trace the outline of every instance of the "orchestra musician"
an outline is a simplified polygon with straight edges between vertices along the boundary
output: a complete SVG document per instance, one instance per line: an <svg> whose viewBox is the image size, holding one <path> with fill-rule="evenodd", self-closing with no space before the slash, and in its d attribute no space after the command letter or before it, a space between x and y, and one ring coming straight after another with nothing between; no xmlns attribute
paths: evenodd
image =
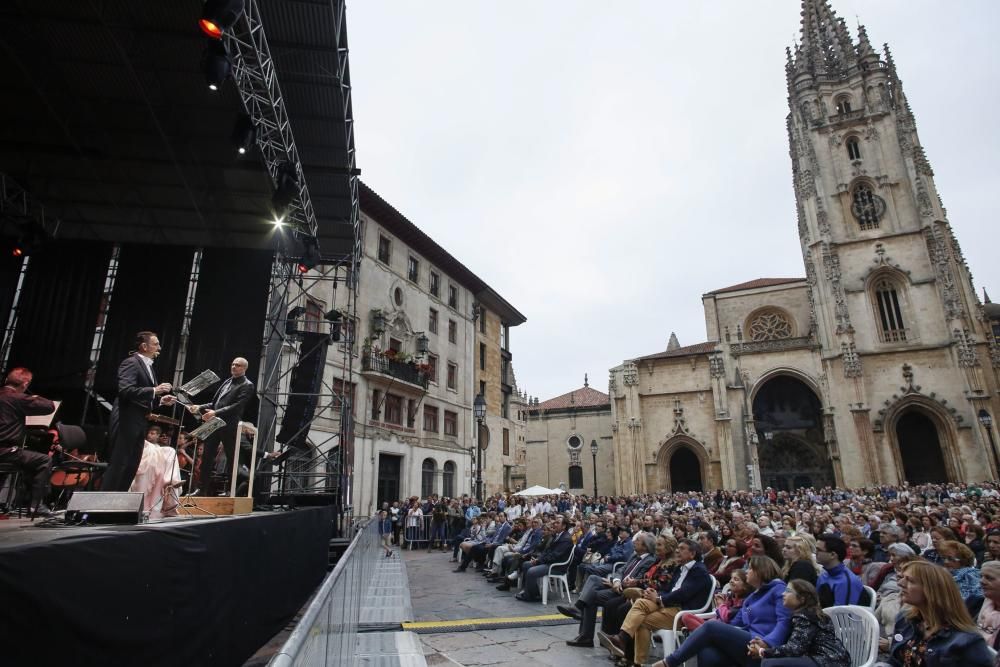
<svg viewBox="0 0 1000 667"><path fill-rule="evenodd" d="M200 462L200 496L213 496L216 492L213 482L212 475L216 460L218 445L222 443L228 462L233 460L239 422L242 418L245 407L254 392L254 385L246 376L248 364L246 358L238 357L231 362L231 376L220 385L211 402L199 405L193 404L187 407L192 414L201 414L201 419L206 423L217 417L225 421L227 425L218 429L206 438L203 455Z"/></svg>
<svg viewBox="0 0 1000 667"><path fill-rule="evenodd" d="M4 385L0 390L0 463L12 463L18 466L23 474L30 480L31 496L31 505L35 516L48 516L52 513L43 501L48 491L51 465L51 460L48 455L28 450L24 447L25 433L25 417L46 415L55 411L55 404L51 400L35 395L26 394L34 375L27 368L19 367L13 369L7 374Z"/></svg>
<svg viewBox="0 0 1000 667"><path fill-rule="evenodd" d="M160 352L161 345L156 333L149 331L137 332L135 343L136 348L118 367L118 394L114 404L109 424L110 460L102 481L102 491L127 491L134 478L142 456L147 413L159 405L172 405L176 399L168 393L173 389L170 383L157 383L153 362Z"/></svg>

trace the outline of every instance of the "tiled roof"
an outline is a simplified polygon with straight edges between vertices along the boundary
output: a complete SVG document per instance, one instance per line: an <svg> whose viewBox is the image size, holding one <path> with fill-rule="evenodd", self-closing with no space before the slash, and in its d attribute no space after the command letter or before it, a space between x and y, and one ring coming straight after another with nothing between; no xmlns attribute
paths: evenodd
<svg viewBox="0 0 1000 667"><path fill-rule="evenodd" d="M585 386L578 389L554 398L542 402L530 409L535 410L544 410L563 409L573 407L595 407L599 406L610 405L610 399L608 394L603 393L588 386Z"/></svg>
<svg viewBox="0 0 1000 667"><path fill-rule="evenodd" d="M805 278L760 278L711 291L706 294L716 294L758 288L773 286L805 281Z"/></svg>
<svg viewBox="0 0 1000 667"><path fill-rule="evenodd" d="M714 341L705 342L686 346L637 358L633 361L651 360L710 353L716 350L718 343Z"/></svg>

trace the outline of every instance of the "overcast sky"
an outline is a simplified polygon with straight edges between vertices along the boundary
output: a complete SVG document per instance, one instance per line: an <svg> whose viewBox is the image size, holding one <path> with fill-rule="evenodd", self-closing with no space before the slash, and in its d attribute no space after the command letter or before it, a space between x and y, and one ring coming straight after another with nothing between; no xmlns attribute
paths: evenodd
<svg viewBox="0 0 1000 667"><path fill-rule="evenodd" d="M786 135L785 49L799 34L800 0L595 2L576 0L523 2L349 0L348 24L358 160L363 180L526 315L528 322L512 330L511 343L518 386L543 400L580 387L587 372L594 387L606 392L608 369L627 359L664 350L672 330L684 346L706 340L700 296L710 290L759 277L803 276ZM1000 151L997 32L1000 27L1000 4L994 0L877 0L832 0L854 34L858 16L876 45L889 42L941 195L981 293L984 284L1000 300L1000 267L996 261L995 202Z"/></svg>

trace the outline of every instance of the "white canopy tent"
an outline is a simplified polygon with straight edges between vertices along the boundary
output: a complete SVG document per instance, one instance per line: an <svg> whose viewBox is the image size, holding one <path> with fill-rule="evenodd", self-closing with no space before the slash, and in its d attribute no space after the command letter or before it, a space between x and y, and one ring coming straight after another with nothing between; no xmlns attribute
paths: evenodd
<svg viewBox="0 0 1000 667"><path fill-rule="evenodd" d="M519 492L515 494L516 496L529 497L551 495L559 495L565 492L560 489L549 489L539 485L535 485Z"/></svg>

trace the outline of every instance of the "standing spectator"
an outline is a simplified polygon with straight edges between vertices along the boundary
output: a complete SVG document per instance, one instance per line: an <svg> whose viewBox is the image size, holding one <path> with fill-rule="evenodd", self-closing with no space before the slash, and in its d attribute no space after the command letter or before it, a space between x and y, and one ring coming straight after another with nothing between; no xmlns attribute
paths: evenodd
<svg viewBox="0 0 1000 667"><path fill-rule="evenodd" d="M398 546L400 543L400 535L403 523L401 514L402 514L399 501L394 501L389 509L389 514L391 519L392 529L392 538L393 544Z"/></svg>
<svg viewBox="0 0 1000 667"><path fill-rule="evenodd" d="M386 510L380 510L378 518L378 529L382 545L385 551L384 557L391 557L393 553L392 548L392 523Z"/></svg>
<svg viewBox="0 0 1000 667"><path fill-rule="evenodd" d="M423 525L423 512L420 506L417 498L412 498L406 517L406 542L411 545L423 537L421 534Z"/></svg>

